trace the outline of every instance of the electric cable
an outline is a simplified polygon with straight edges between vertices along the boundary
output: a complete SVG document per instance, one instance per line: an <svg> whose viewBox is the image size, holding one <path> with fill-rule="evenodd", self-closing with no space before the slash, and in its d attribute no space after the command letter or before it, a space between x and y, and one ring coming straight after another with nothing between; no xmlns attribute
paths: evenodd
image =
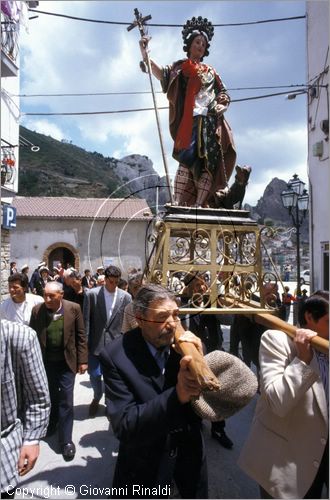
<svg viewBox="0 0 330 500"><path fill-rule="evenodd" d="M85 18L63 14L56 13L43 11L35 9L27 9L31 12L65 18L74 20L104 24L119 25L123 25L127 26L131 25L131 22L111 21L101 20L97 19ZM306 19L306 14L301 16L295 16L283 18L279 18L247 22L237 23L231 23L213 24L214 27L239 26L260 24L273 22L292 21L290 20ZM182 24L168 24L150 23L146 23L146 27L177 27L182 28Z"/></svg>
<svg viewBox="0 0 330 500"><path fill-rule="evenodd" d="M327 88L327 85L323 85L322 83L325 76L327 72L326 70L327 66L327 61L329 52L329 48L328 46L327 50L323 67L323 69L319 74L313 86L314 87L321 88L325 86ZM318 91L316 108L314 110L314 119L315 120L311 119L311 127L315 129L317 117L319 109L320 101L320 91ZM327 106L328 112L328 119L329 117L329 109ZM328 100L328 88L327 91L327 102Z"/></svg>
<svg viewBox="0 0 330 500"><path fill-rule="evenodd" d="M132 95L151 94L151 91L124 91L122 92L106 92L84 93L68 93L46 94L12 94L13 97L27 98L32 97L71 97L94 96L127 95ZM246 87L232 88L227 88L227 91L256 90L270 89L287 88L294 88L307 87L307 84L288 84L290 85L267 86ZM164 92L160 91L155 92L159 94L164 94Z"/></svg>
<svg viewBox="0 0 330 500"><path fill-rule="evenodd" d="M79 112L21 112L21 116L63 116L86 115L117 114L124 113L136 112L147 111L154 111L154 108L136 108L134 109L103 111ZM235 99L231 100L231 103L267 98L282 95L294 94L298 95L307 93L307 90L303 90L299 92L296 91L282 92L251 97L239 99ZM159 110L169 109L169 106L158 107Z"/></svg>

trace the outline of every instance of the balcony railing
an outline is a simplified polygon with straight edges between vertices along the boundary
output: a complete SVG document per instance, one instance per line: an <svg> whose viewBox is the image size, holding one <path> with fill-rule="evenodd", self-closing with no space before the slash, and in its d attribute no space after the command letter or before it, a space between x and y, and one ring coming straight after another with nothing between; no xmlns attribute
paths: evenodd
<svg viewBox="0 0 330 500"><path fill-rule="evenodd" d="M15 146L5 146L1 145L1 186L6 186L11 187L14 185L17 169L15 154ZM8 142L6 141L2 139L3 142Z"/></svg>
<svg viewBox="0 0 330 500"><path fill-rule="evenodd" d="M5 53L11 60L15 64L19 49L18 44L19 27L19 23L14 22L9 18L2 13L1 28L1 48Z"/></svg>

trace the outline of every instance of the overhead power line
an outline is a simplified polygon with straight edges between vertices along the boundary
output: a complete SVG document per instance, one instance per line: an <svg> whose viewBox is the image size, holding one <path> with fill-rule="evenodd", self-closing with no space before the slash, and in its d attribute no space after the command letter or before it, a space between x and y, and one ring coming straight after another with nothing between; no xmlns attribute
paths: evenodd
<svg viewBox="0 0 330 500"><path fill-rule="evenodd" d="M285 92L281 92L277 93L269 94L258 96L249 97L240 99L231 100L231 102L239 102L253 100L266 98L276 96L282 95L286 95L295 94L293 95L303 94L307 93L307 90L303 89L304 90L293 91Z"/></svg>
<svg viewBox="0 0 330 500"><path fill-rule="evenodd" d="M21 115L24 116L63 116L86 115L92 115L113 114L128 113L135 112L150 111L154 111L154 108L139 108L135 109L118 110L104 111L78 112L22 112ZM307 93L307 90L296 91L282 92L264 95L232 100L231 102L239 102L260 99L283 95L293 94L297 95ZM166 105L165 107L158 107L159 110L169 109Z"/></svg>
<svg viewBox="0 0 330 500"><path fill-rule="evenodd" d="M56 13L43 11L35 9L29 9L29 12L35 12L39 14L43 14L48 15L70 19L79 21L115 25L123 25L127 26L131 25L131 21L127 22L113 21L109 21L97 19L85 18L63 14ZM232 23L213 24L214 27L239 26L261 24L274 22L293 21L291 20L306 19L306 14L301 16L297 16L282 18L271 19L255 21L248 22ZM146 27L177 27L182 28L182 24L170 24L150 23L146 23Z"/></svg>
<svg viewBox="0 0 330 500"><path fill-rule="evenodd" d="M117 110L106 111L102 111L80 112L26 112L28 113L22 112L21 115L24 116L57 116L90 115L115 114L120 113L126 113L146 111L154 111L154 108L141 108L137 109ZM168 109L168 107L158 107L158 109Z"/></svg>
<svg viewBox="0 0 330 500"><path fill-rule="evenodd" d="M17 97L23 98L30 97L70 97L91 96L95 96L118 95L128 95L147 94L151 94L151 92L149 91L130 91L132 92L126 91L128 92L107 92L85 93L69 93L47 94L18 94L14 96ZM156 93L162 93L164 92L160 91Z"/></svg>
<svg viewBox="0 0 330 500"><path fill-rule="evenodd" d="M130 95L151 94L151 91L127 91L125 92L106 92L84 93L68 93L46 94L13 94L14 97L26 98L33 97L73 97L90 96L125 95ZM227 91L255 90L269 89L288 88L307 88L307 84L291 84L289 85L267 86L246 87L234 88L228 88ZM163 91L157 91L158 94L163 94Z"/></svg>

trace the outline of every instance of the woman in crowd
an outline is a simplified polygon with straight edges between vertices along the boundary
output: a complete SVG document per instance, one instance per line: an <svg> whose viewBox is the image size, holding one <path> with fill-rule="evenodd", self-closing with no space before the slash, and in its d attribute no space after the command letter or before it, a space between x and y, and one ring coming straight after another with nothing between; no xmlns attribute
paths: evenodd
<svg viewBox="0 0 330 500"><path fill-rule="evenodd" d="M48 268L44 266L39 269L39 276L36 282L35 283L36 294L41 296L42 298L44 294L44 289L46 285L49 281L53 281Z"/></svg>

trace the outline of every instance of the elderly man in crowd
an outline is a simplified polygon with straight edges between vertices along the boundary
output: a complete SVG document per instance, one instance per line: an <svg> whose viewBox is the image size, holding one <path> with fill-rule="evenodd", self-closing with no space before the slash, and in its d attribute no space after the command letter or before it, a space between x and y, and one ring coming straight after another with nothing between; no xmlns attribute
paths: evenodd
<svg viewBox="0 0 330 500"><path fill-rule="evenodd" d="M23 476L33 469L39 455L39 441L46 433L50 410L50 400L46 374L36 333L27 326L1 318L1 325L1 498L14 498L16 487L19 480L19 476Z"/></svg>
<svg viewBox="0 0 330 500"><path fill-rule="evenodd" d="M110 265L104 270L105 278L105 284L87 291L84 302L84 318L88 343L89 354L88 359L90 380L93 390L93 399L89 407L89 417L93 418L96 416L103 393L102 374L99 358L99 354L104 346L113 341L113 339L121 335L124 310L126 306L131 300L131 296L126 292L118 288L118 283L121 276L121 270L115 266Z"/></svg>
<svg viewBox="0 0 330 500"><path fill-rule="evenodd" d="M75 457L75 446L72 440L72 435L74 411L73 398L75 377L77 373L84 374L87 368L88 351L82 313L79 304L63 300L63 287L61 283L55 281L46 284L44 292L45 303L35 307L32 312L30 326L37 332L44 360L49 386L52 406L48 434L54 433L58 424L59 441L63 457L67 462Z"/></svg>
<svg viewBox="0 0 330 500"><path fill-rule="evenodd" d="M181 357L173 349L174 336L179 320L179 309L174 295L158 285L146 285L139 290L134 301L134 309L138 325L136 329L129 331L106 346L100 355L106 389L108 411L114 432L120 443L119 452L113 480L113 486L117 492L116 498L156 497L163 498L169 497L172 479L174 479L182 498L208 498L206 461L200 419L193 411L189 400L200 393L200 387L189 371L190 356ZM201 344L198 338L190 334L200 348Z"/></svg>
<svg viewBox="0 0 330 500"><path fill-rule="evenodd" d="M268 330L261 336L260 355L260 394L250 432L238 462L245 472L259 483L261 498L321 498L322 490L325 485L328 491L329 471L328 415L329 407L329 359L328 354L323 354L312 348L311 339L317 335L325 339L329 339L329 292L318 291L302 303L299 313L299 323L301 327L297 329L293 341L282 331Z"/></svg>
<svg viewBox="0 0 330 500"><path fill-rule="evenodd" d="M0 304L0 309L1 319L5 319L28 325L29 325L33 307L44 302L44 300L41 296L26 292L28 285L28 278L26 274L22 273L16 273L9 276L8 281L8 286L10 297Z"/></svg>

